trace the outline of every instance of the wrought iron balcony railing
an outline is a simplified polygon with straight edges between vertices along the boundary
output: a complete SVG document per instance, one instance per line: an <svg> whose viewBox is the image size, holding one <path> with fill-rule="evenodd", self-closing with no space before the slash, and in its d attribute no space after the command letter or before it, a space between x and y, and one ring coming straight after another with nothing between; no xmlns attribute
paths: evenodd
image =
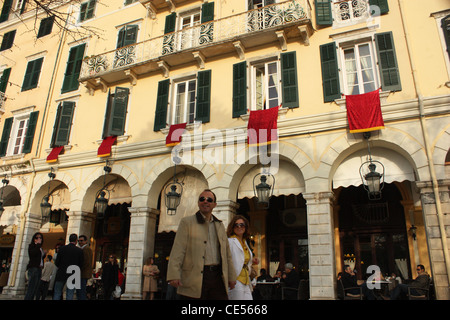
<svg viewBox="0 0 450 320"><path fill-rule="evenodd" d="M197 25L124 47L97 55L86 57L83 61L80 77L80 81L101 77L109 73L131 68L135 66L140 66L150 61L155 61L173 54L191 50L200 50L205 47L221 44L225 42L236 41L245 36L260 33L267 30L284 28L296 24L305 24L310 22L311 14L308 0L292 0L248 11L243 13Z"/></svg>

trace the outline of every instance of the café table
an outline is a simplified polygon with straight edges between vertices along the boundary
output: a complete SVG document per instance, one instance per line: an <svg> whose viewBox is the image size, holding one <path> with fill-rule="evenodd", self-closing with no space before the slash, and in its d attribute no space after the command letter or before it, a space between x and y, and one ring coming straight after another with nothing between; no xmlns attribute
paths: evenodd
<svg viewBox="0 0 450 320"><path fill-rule="evenodd" d="M256 285L254 289L254 299L257 300L274 300L276 297L277 292L276 291L280 284L280 282L271 282L261 281L256 283Z"/></svg>

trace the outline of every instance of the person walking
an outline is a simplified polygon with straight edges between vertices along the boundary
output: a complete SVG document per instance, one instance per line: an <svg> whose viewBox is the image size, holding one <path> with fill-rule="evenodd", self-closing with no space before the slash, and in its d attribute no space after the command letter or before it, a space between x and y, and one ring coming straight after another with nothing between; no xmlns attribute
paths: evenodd
<svg viewBox="0 0 450 320"><path fill-rule="evenodd" d="M236 277L228 241L223 223L211 213L217 204L215 195L211 190L207 189L199 194L198 203L199 210L194 215L183 218L180 222L170 255L167 276L167 281L175 288L182 299L197 299L228 300L227 288L233 289L236 283Z"/></svg>
<svg viewBox="0 0 450 320"><path fill-rule="evenodd" d="M71 234L69 237L69 243L59 249L55 264L58 268L56 275L53 300L61 300L62 296L62 292L65 285L69 277L68 270L69 267L76 266L79 268L81 275L81 268L83 264L83 253L82 249L76 246L78 237L76 234ZM67 284L66 295L66 300L73 300L73 295L76 289L73 287L73 283ZM81 279L76 279L75 283L80 283Z"/></svg>
<svg viewBox="0 0 450 320"><path fill-rule="evenodd" d="M42 269L44 265L45 252L43 251L42 247L44 240L42 233L38 232L33 235L33 236L28 248L29 262L27 266L28 282L28 286L26 294L24 300L33 300L37 293L40 284L40 280L42 275Z"/></svg>
<svg viewBox="0 0 450 320"><path fill-rule="evenodd" d="M88 280L92 278L93 272L92 262L93 258L93 254L92 250L89 245L86 235L80 235L78 239L78 246L82 249L83 255L83 264L81 268L81 288L77 290L77 296L78 300L87 300L87 284Z"/></svg>
<svg viewBox="0 0 450 320"><path fill-rule="evenodd" d="M102 280L104 291L104 300L113 300L112 294L119 282L118 276L119 270L117 261L116 256L111 254L108 258L108 260L103 266L102 276Z"/></svg>
<svg viewBox="0 0 450 320"><path fill-rule="evenodd" d="M154 264L154 259L150 256L146 261L145 265L143 267L144 282L143 285L143 297L142 295L143 300L147 300L147 296L149 295L151 300L155 299L154 298L154 293L157 292L157 277L160 272L158 266Z"/></svg>
<svg viewBox="0 0 450 320"><path fill-rule="evenodd" d="M36 296L36 300L45 300L45 299L47 295L50 282L51 278L54 273L56 269L56 267L52 261L52 257L51 255L47 255L46 259L48 260L44 263L44 267L42 271L42 277L41 275L40 285Z"/></svg>
<svg viewBox="0 0 450 320"><path fill-rule="evenodd" d="M249 240L249 235L248 231L249 223L245 217L240 215L235 215L230 222L227 229L227 234L235 272L238 276L237 277L236 286L228 291L228 296L229 300L253 300L252 293L251 275L253 270L252 265L257 265L259 262L257 258L253 256L248 240ZM253 278L256 274L256 271L253 275Z"/></svg>

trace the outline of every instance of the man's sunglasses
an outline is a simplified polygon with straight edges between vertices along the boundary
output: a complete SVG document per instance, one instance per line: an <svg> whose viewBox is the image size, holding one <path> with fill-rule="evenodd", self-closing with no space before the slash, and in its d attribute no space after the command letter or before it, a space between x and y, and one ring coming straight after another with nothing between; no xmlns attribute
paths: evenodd
<svg viewBox="0 0 450 320"><path fill-rule="evenodd" d="M210 197L205 197L201 196L203 197L199 197L199 202L204 202L205 200L210 203L214 202L214 199Z"/></svg>

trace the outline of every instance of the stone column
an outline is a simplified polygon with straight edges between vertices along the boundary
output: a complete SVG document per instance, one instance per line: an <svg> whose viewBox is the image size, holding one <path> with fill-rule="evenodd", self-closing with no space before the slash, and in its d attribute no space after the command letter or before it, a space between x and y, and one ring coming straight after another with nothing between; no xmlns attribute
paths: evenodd
<svg viewBox="0 0 450 320"><path fill-rule="evenodd" d="M66 239L65 243L68 243L68 237L74 233L78 235L76 236L85 235L89 241L93 234L93 229L95 225L95 214L90 212L76 211L71 211L67 212L68 218L69 216L66 235Z"/></svg>
<svg viewBox="0 0 450 320"><path fill-rule="evenodd" d="M333 211L332 205L333 199L333 193L329 192L319 192L313 193L302 194L307 203L308 246L309 253L310 283L310 300L319 299L336 299L336 272L335 257L334 234Z"/></svg>
<svg viewBox="0 0 450 320"><path fill-rule="evenodd" d="M417 186L420 190L422 206L429 250L431 266L431 270L426 270L432 275L437 299L442 300L450 300L448 265L450 264L448 251L445 255L443 241L449 242L450 215L446 214L450 212L450 207L449 190L450 180L439 181L439 191L441 206L443 214L442 220L443 226L440 225L436 207L436 201L431 182L416 182ZM445 231L443 235L441 232L441 226Z"/></svg>
<svg viewBox="0 0 450 320"><path fill-rule="evenodd" d="M125 300L131 300L142 299L142 271L145 260L149 257L154 255L154 247L156 231L156 220L159 210L146 207L130 207L128 209L131 214L130 231L128 251L127 271L126 278L126 287L125 292L121 298Z"/></svg>
<svg viewBox="0 0 450 320"><path fill-rule="evenodd" d="M22 240L20 236L22 230L19 229L21 224L19 221L19 227L17 231L17 235L13 252L12 262L8 282L8 286L3 289L3 293L14 296L24 295L26 290L25 281L25 273L29 260L28 251L28 247L34 234L40 230L42 223L42 218L41 214L28 213L24 225L23 236ZM45 235L44 240L45 242Z"/></svg>
<svg viewBox="0 0 450 320"><path fill-rule="evenodd" d="M215 209L214 208L213 213L217 218L223 222L225 229L229 226L228 225L232 218L236 213L237 207L238 209L238 205L236 202L229 200L224 200L220 201L217 201L217 205Z"/></svg>

